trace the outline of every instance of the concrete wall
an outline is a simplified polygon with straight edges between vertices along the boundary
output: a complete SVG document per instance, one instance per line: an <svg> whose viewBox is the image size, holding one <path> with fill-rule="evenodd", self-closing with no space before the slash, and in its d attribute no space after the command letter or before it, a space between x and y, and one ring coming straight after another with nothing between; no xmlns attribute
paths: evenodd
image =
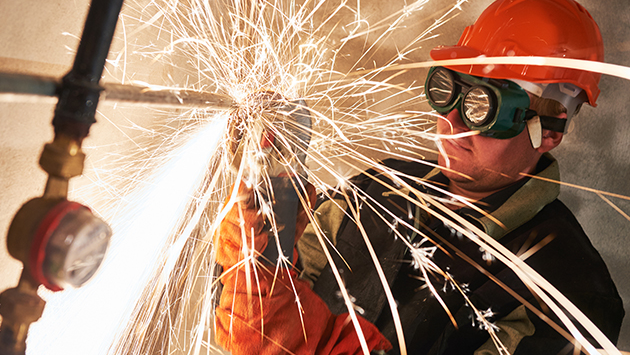
<svg viewBox="0 0 630 355"><path fill-rule="evenodd" d="M627 80L605 76L600 84L602 92L596 110L586 106L575 121L575 127L555 153L561 164L563 181L582 187L630 196L630 184L626 181L630 168L630 122L625 113L630 84ZM0 13L4 14L0 27L0 71L36 73L61 76L71 65L77 40L74 36L80 33L87 7L87 0L68 1L60 0L0 1ZM6 231L13 215L24 201L41 194L46 176L36 165L43 144L52 138L52 130L49 125L54 105L49 102L0 102L0 176L0 245L4 245ZM630 211L630 202L623 198L609 197L609 201L625 212L619 213L595 192L574 187L563 187L561 198L572 209L597 248L607 262L627 308L630 312L630 263L628 258L630 226L627 216ZM630 8L625 0L581 0L582 4L588 9L599 24L605 41L607 62L630 66ZM103 114L85 144L100 148L87 151L94 156L102 156L105 144L122 143L133 130L124 130L126 119L151 124L151 119L131 109L122 117L111 107L102 107ZM439 37L422 43L423 48L413 53L411 60L428 60L428 50L438 44L451 44L456 42L464 26L471 23L491 0L473 0L462 5L462 10L456 18L435 32ZM384 58L414 38L424 25L432 22L434 10L444 9L451 1L431 2L425 11L419 13L406 31L397 31L395 39L379 49L385 52ZM9 257L4 248L0 246L0 290L15 285L22 266ZM375 0L362 3L364 14L370 19L385 17L393 3ZM145 66L146 77L158 85L169 75L178 75L170 69ZM630 350L630 322L626 319L619 344L621 350Z"/></svg>

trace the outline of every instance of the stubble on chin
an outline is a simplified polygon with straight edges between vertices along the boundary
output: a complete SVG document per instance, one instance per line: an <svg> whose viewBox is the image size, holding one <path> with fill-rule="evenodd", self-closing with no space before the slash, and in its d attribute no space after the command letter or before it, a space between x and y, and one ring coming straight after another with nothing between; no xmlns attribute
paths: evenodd
<svg viewBox="0 0 630 355"><path fill-rule="evenodd" d="M441 154L438 158L438 163L444 176L445 176L450 180L455 182L464 184L471 183L475 183L475 171L466 171L466 169L462 169L460 162L457 158L452 158L448 162Z"/></svg>

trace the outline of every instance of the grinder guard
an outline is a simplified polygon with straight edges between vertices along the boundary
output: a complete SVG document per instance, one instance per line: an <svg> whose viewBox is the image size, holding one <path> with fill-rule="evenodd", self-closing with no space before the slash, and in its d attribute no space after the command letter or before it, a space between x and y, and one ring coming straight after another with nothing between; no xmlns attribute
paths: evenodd
<svg viewBox="0 0 630 355"><path fill-rule="evenodd" d="M311 136L311 119L305 100L286 101L277 94L266 92L255 98L262 109L258 111L237 112L229 130L233 160L232 165L236 168L240 167L243 156L250 156L249 165L244 168L258 191L256 204L264 211L271 209L266 224L269 228L269 239L267 247L262 254L264 260L275 264L281 254L292 263L297 213L300 202L299 192L303 197L307 176L304 167L307 151ZM243 140L245 136L251 137L249 141Z"/></svg>
<svg viewBox="0 0 630 355"><path fill-rule="evenodd" d="M300 202L298 189L304 197L303 189L307 179L306 173L303 168L306 157L306 151L310 141L311 119L304 100L297 100L281 108L278 116L283 115L284 119L278 122L281 127L275 127L283 134L284 142L278 142L274 137L272 149L266 157L268 164L269 181L263 180L271 185L270 188L263 185L263 191L271 192L272 196L266 200L271 202L275 225L272 226L267 247L262 254L264 259L272 263L277 261L282 253L289 263L293 264L293 252L295 241L295 233L297 213ZM279 162L274 159L284 160ZM279 153L279 156L273 153Z"/></svg>

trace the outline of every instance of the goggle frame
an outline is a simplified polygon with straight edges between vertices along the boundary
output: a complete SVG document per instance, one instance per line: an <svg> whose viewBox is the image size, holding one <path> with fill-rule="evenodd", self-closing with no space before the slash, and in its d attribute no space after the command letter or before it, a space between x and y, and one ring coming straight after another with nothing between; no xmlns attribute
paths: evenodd
<svg viewBox="0 0 630 355"><path fill-rule="evenodd" d="M528 93L518 85L508 80L481 78L457 72L444 67L431 67L425 82L425 92L427 100L433 109L442 114L447 114L454 109L458 109L462 120L469 129L479 131L479 135L501 139L507 139L515 137L524 130L528 118L526 114L529 109L530 101ZM480 89L489 95L489 108L485 118L476 124L466 116L466 112L463 108L466 96L474 89ZM434 76L442 73L451 78L452 90L445 105L438 105L432 98L430 92L432 88L429 84Z"/></svg>

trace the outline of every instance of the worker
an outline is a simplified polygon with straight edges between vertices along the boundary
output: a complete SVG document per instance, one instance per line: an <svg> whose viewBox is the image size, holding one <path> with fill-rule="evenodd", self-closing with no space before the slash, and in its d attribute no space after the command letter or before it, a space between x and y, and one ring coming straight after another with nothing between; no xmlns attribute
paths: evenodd
<svg viewBox="0 0 630 355"><path fill-rule="evenodd" d="M217 341L235 354L354 354L366 349L394 354L402 352L395 324L381 280L384 276L394 297L404 335L404 346L409 354L500 354L497 339L510 354L572 354L576 342L546 305L507 266L492 257L458 229L420 208L418 191L445 202L448 208L519 256L577 306L614 344L617 340L625 310L606 266L571 212L558 199L558 162L548 153L560 143L567 125L585 102L595 107L600 74L572 69L530 65L474 64L430 68L425 87L426 99L441 116L437 119L438 165L389 159L349 181L374 208L363 208L357 223L353 202L341 194L323 194L316 200L310 185L305 204L314 210L314 223L309 223L305 209L300 210L296 227L298 269L256 268L254 286L245 281L255 273L237 263L243 259L243 240L260 253L265 247L268 236L262 217L249 197L252 191L243 184L238 187L241 198L229 212L216 235L218 261L225 269L221 282L225 285L217 311ZM472 26L467 27L456 46L438 47L430 52L434 60L460 58L522 56L546 56L603 61L603 43L597 25L587 11L574 0L498 0L491 4ZM436 273L421 278L408 242L418 247L432 247L431 260L452 278ZM379 259L383 272L380 276L363 239L367 236ZM338 281L339 274L357 316L352 318ZM322 232L337 249L327 246L332 264L316 234ZM391 191L399 184L386 172L397 171L407 188ZM485 323L472 310L484 310ZM602 345L585 336L594 346ZM360 326L363 339L356 334ZM248 230L246 240L240 233Z"/></svg>

